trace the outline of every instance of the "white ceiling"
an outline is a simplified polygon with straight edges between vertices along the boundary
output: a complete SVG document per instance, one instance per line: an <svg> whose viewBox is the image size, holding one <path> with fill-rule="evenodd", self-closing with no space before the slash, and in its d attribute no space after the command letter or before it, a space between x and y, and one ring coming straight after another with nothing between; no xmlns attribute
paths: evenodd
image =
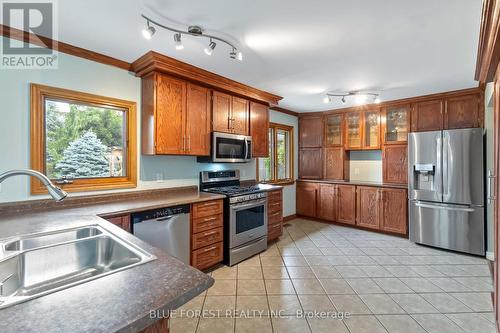
<svg viewBox="0 0 500 333"><path fill-rule="evenodd" d="M382 101L477 86L473 79L481 13L481 0L308 0L209 0L145 0L141 1L131 0L65 0L59 2L59 40L131 62L151 49L230 78L285 97L279 105L300 112L315 111L343 107L338 101L327 105L322 102L324 91L340 91L361 90L380 91ZM150 42L142 38L141 31L145 25L141 12L160 22L182 29L189 24L199 24L210 33L219 34L240 45L244 55L244 62L238 62L228 58L228 49L221 43L210 58L203 53L207 40L190 37L183 37L185 50L175 51L172 32L159 30Z"/></svg>

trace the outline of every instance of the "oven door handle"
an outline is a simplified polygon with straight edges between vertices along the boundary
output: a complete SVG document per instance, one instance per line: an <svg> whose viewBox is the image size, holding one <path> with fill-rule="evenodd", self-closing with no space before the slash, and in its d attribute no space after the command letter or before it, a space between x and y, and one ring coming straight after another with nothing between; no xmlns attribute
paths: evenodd
<svg viewBox="0 0 500 333"><path fill-rule="evenodd" d="M239 210L246 209L262 205L265 205L267 202L267 198L263 199L249 203L232 205L229 207L233 210Z"/></svg>

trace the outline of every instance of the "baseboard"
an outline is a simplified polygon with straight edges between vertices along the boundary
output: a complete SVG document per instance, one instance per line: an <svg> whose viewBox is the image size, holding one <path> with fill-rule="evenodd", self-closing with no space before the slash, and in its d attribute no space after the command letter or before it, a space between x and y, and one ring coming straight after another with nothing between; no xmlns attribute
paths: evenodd
<svg viewBox="0 0 500 333"><path fill-rule="evenodd" d="M294 215L290 215L283 217L283 222L287 222L296 218L297 217L296 214L292 214Z"/></svg>
<svg viewBox="0 0 500 333"><path fill-rule="evenodd" d="M494 261L495 260L494 256L494 252L491 252L487 251L486 254L486 258L491 261Z"/></svg>

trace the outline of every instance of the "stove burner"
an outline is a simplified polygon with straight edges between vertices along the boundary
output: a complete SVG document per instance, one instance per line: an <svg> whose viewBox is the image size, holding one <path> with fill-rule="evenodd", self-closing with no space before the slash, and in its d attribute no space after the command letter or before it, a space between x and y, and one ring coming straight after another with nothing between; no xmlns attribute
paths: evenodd
<svg viewBox="0 0 500 333"><path fill-rule="evenodd" d="M259 192L261 191L258 186L243 187L239 186L226 186L224 187L214 187L205 189L205 191L213 193L229 195L235 195L251 193Z"/></svg>

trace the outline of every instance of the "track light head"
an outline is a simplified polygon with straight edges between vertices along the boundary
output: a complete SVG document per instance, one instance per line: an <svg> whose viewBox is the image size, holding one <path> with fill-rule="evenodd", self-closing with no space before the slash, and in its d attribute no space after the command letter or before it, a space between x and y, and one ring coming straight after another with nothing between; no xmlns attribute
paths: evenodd
<svg viewBox="0 0 500 333"><path fill-rule="evenodd" d="M209 44L204 50L205 54L210 55L212 55L213 51L215 48L216 47L216 43L212 41L211 40Z"/></svg>
<svg viewBox="0 0 500 333"><path fill-rule="evenodd" d="M342 105L345 105L346 104L346 100L344 95L341 100Z"/></svg>
<svg viewBox="0 0 500 333"><path fill-rule="evenodd" d="M176 50L180 50L184 49L184 45L182 43L181 39L181 35L180 33L176 33L175 35L174 33L174 38L175 46Z"/></svg>
<svg viewBox="0 0 500 333"><path fill-rule="evenodd" d="M235 60L241 61L243 60L243 56L241 51L235 51L237 50L233 48L231 52L230 53L230 58L233 59L237 59Z"/></svg>
<svg viewBox="0 0 500 333"><path fill-rule="evenodd" d="M323 98L323 102L326 104L332 101L331 100L331 99L328 95Z"/></svg>
<svg viewBox="0 0 500 333"><path fill-rule="evenodd" d="M156 30L154 27L149 24L149 20L147 23L147 27L142 31L142 34L145 39L150 40L154 34L155 34Z"/></svg>
<svg viewBox="0 0 500 333"><path fill-rule="evenodd" d="M376 104L380 104L381 102L380 98L377 96L376 98L375 96L374 103Z"/></svg>

